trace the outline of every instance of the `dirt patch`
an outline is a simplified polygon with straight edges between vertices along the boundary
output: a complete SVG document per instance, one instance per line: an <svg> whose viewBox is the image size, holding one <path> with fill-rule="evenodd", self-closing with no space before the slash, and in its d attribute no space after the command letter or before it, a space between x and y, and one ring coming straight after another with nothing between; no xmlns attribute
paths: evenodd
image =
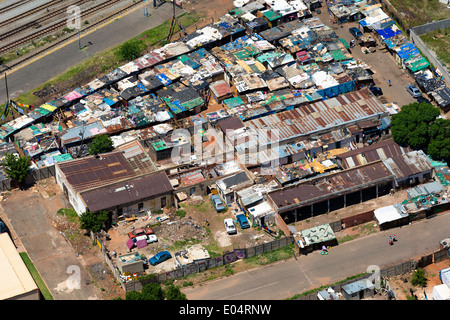
<svg viewBox="0 0 450 320"><path fill-rule="evenodd" d="M447 259L438 263L434 263L423 268L425 272L427 280L427 286L423 288L419 286L415 286L411 284L411 280L413 276L413 272L401 276L390 278L388 280L391 286L395 291L397 296L397 300L407 300L408 296L412 297L416 296L418 300L432 300L433 298L432 291L434 286L442 284L439 278L439 271L445 268L450 267L450 259Z"/></svg>
<svg viewBox="0 0 450 320"><path fill-rule="evenodd" d="M76 253L79 260L91 277L91 281L98 290L98 295L104 300L108 300L120 297L124 299L124 292L111 273L108 267L105 265L103 256L99 248L95 245L90 237L80 227L79 220L64 195L53 178L38 181L34 186L25 191L13 190L15 197L11 196L9 201L24 201L29 193L39 193L42 203L46 209L47 216L56 230L60 231ZM16 196L20 193L20 197Z"/></svg>

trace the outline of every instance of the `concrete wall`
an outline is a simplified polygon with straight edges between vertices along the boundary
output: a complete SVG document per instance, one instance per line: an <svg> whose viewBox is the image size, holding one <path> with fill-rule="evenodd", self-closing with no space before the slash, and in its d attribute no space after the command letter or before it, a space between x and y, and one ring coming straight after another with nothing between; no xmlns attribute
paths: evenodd
<svg viewBox="0 0 450 320"><path fill-rule="evenodd" d="M415 28L411 28L413 29L410 29L410 39L416 46L427 58L431 64L433 64L436 69L440 72L447 83L448 86L450 83L450 76L449 72L445 66L440 61L434 51L433 51L427 47L425 43L421 40L419 35L415 32ZM450 19L445 20L445 21L449 20L450 22Z"/></svg>

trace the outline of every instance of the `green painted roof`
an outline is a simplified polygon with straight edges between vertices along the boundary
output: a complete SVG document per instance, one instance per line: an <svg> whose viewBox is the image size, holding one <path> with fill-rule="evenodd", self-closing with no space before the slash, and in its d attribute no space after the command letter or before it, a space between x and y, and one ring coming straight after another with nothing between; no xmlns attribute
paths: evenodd
<svg viewBox="0 0 450 320"><path fill-rule="evenodd" d="M263 17L267 18L269 21L273 21L282 17L281 15L271 10L268 10L261 13L265 16Z"/></svg>

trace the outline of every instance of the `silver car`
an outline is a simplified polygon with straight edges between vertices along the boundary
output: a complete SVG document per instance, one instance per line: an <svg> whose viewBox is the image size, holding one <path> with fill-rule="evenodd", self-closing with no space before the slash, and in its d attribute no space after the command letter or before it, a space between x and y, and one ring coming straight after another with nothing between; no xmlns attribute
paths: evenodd
<svg viewBox="0 0 450 320"><path fill-rule="evenodd" d="M422 96L422 94L418 88L416 87L418 86L412 85L407 85L406 88L409 93L415 98L418 98Z"/></svg>

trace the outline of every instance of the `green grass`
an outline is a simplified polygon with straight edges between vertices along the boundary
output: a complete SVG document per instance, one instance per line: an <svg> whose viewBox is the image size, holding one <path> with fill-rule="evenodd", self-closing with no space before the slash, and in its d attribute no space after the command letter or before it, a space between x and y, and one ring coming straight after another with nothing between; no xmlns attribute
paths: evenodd
<svg viewBox="0 0 450 320"><path fill-rule="evenodd" d="M389 0L390 2L399 13L400 14L399 19L404 25L405 29L425 24L434 20L437 21L441 20L446 19L450 16L450 10L443 4L438 1L440 0Z"/></svg>
<svg viewBox="0 0 450 320"><path fill-rule="evenodd" d="M69 222L73 222L76 223L80 222L79 216L73 208L62 208L57 211L57 214L65 216Z"/></svg>
<svg viewBox="0 0 450 320"><path fill-rule="evenodd" d="M293 257L294 244L289 244L278 249L274 250L258 255L242 260L247 264L251 266L257 266L270 264L281 260L288 259Z"/></svg>
<svg viewBox="0 0 450 320"><path fill-rule="evenodd" d="M442 30L440 29L436 30L420 36L421 38L431 50L433 50L441 61L445 64L450 64L450 27Z"/></svg>
<svg viewBox="0 0 450 320"><path fill-rule="evenodd" d="M300 294L295 295L292 297L285 300L295 300L300 298L301 297L306 296L313 293L321 291L328 288L328 287L332 287L338 284L351 280L355 279L366 274L367 273L362 273L360 274L348 277L346 279L336 282L332 284L323 285L323 286L304 292Z"/></svg>
<svg viewBox="0 0 450 320"><path fill-rule="evenodd" d="M42 297L46 300L53 300L53 297L45 284L37 270L29 257L26 252L20 252L19 254L24 262L33 278L37 285L41 293Z"/></svg>

